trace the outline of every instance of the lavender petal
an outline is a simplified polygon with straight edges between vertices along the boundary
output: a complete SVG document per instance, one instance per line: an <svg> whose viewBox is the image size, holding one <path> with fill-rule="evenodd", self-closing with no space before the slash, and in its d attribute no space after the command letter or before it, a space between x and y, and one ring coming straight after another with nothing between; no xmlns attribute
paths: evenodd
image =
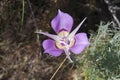
<svg viewBox="0 0 120 80"><path fill-rule="evenodd" d="M58 13L56 17L51 21L51 25L55 32L58 33L62 30L66 30L66 31L70 32L71 29L73 24L73 19L70 15L59 10L58 9Z"/></svg>
<svg viewBox="0 0 120 80"><path fill-rule="evenodd" d="M70 59L70 54L69 49L65 48L67 49L64 49L64 51L66 55L66 57L71 61L69 62L73 62L71 58Z"/></svg>
<svg viewBox="0 0 120 80"><path fill-rule="evenodd" d="M44 32L40 31L36 31L38 32L34 32L37 33L42 34L49 37L50 38L56 41L62 40L61 39L59 36L51 34Z"/></svg>
<svg viewBox="0 0 120 80"><path fill-rule="evenodd" d="M74 37L77 32L83 23L87 18L88 17L84 18L82 22L72 31L68 37L69 38L70 38Z"/></svg>
<svg viewBox="0 0 120 80"><path fill-rule="evenodd" d="M80 54L90 43L87 37L87 34L85 33L79 33L75 35L75 43L73 47L72 46L70 50L75 54Z"/></svg>
<svg viewBox="0 0 120 80"><path fill-rule="evenodd" d="M57 56L56 57L61 55L63 51L63 50L58 49L55 45L55 41L50 39L46 39L48 40L44 40L42 46L43 44L44 51L45 49L44 53L47 53L53 56Z"/></svg>

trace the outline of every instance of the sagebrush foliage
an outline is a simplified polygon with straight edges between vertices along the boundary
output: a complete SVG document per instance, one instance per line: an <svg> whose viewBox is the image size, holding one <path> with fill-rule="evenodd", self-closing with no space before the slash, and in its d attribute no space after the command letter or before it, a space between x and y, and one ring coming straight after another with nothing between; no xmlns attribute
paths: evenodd
<svg viewBox="0 0 120 80"><path fill-rule="evenodd" d="M82 63L84 64L83 67L83 72L85 79L86 80L115 80L120 79L120 33L119 29L116 29L114 25L111 24L113 23L110 23L104 24L102 21L99 26L99 28L97 32L91 33L91 35L90 39L91 45L87 50L85 56L86 54L85 61Z"/></svg>

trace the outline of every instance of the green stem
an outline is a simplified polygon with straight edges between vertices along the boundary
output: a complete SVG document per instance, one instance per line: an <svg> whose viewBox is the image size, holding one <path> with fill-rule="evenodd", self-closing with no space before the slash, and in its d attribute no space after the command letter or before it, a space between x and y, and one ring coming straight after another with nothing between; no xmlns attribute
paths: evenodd
<svg viewBox="0 0 120 80"><path fill-rule="evenodd" d="M25 5L24 0L22 0L22 24L23 26L24 18L24 7Z"/></svg>

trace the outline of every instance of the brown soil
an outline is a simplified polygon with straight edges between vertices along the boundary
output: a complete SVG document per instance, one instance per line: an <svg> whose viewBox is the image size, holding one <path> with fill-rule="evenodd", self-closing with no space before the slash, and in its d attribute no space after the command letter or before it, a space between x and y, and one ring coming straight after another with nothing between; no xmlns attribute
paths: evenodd
<svg viewBox="0 0 120 80"><path fill-rule="evenodd" d="M102 0L89 0L91 1L85 0L75 0L77 1L71 0L30 0L31 5L33 13L34 13L34 18L31 12L30 5L29 5L27 0L25 0L25 5L24 10L25 8L24 16L24 20L23 25L21 21L22 11L22 0L1 0L0 3L0 80L49 80L50 78L58 67L59 65L65 57L65 55L64 54L58 58L49 56L48 54L44 54L43 51L41 44L43 40L47 38L46 36L40 35L40 37L39 42L36 36L35 32L37 28L47 32L54 33L54 32L50 26L50 21L51 21L53 17L55 17L57 13L57 9L61 9L61 10L70 14L74 19L74 24L73 28L78 25L83 18L87 16L88 18L86 22L84 24L79 32L84 31L84 32L88 32L90 30L95 30L98 28L94 25L99 24L100 20L107 21L108 21L112 19L112 17L109 11L108 12L108 7L106 3ZM75 67L77 66L74 66L67 61L65 63L55 76L54 80L73 80L75 73L76 75Z"/></svg>

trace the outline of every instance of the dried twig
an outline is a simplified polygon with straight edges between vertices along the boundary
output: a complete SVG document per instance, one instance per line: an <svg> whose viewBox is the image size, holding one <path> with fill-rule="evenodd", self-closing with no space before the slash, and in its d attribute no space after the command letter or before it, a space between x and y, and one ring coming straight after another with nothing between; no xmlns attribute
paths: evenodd
<svg viewBox="0 0 120 80"><path fill-rule="evenodd" d="M31 4L29 0L27 0L28 4L30 8L33 19L34 25L36 27L36 31L39 31L38 28L34 14ZM40 47L40 42L39 38L40 40L39 34L35 34L37 35L37 42L39 45ZM41 56L41 52L40 50L40 54Z"/></svg>
<svg viewBox="0 0 120 80"><path fill-rule="evenodd" d="M50 79L50 80L54 80L53 79L57 73L64 63L66 61L67 57L66 56L59 66L55 72Z"/></svg>
<svg viewBox="0 0 120 80"><path fill-rule="evenodd" d="M115 22L116 22L119 28L120 28L120 22L116 16L116 11L119 10L120 10L120 8L111 4L109 1L110 0L103 0L107 3L105 4L108 4L108 9L111 13Z"/></svg>

